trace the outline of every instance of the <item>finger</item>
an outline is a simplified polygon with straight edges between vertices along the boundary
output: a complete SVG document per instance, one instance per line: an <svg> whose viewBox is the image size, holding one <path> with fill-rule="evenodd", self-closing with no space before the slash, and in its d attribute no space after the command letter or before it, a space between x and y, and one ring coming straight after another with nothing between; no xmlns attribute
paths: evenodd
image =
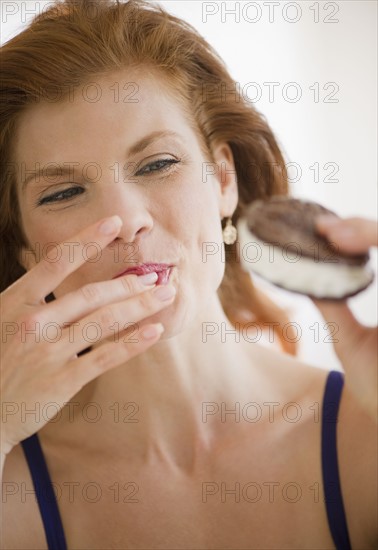
<svg viewBox="0 0 378 550"><path fill-rule="evenodd" d="M147 349L157 342L165 329L161 323L145 325L138 331L132 340L121 340L117 343L105 343L95 349L89 353L78 358L74 358L66 366L61 373L63 379L62 384L69 387L71 393L73 385L77 387L75 393L88 383L103 373L124 363Z"/></svg>
<svg viewBox="0 0 378 550"><path fill-rule="evenodd" d="M339 246L341 250L352 254L359 253L366 253L370 246L378 246L378 225L376 221L356 217L347 219L341 219L334 216L321 216L316 221L316 225L318 232L326 236L328 240Z"/></svg>
<svg viewBox="0 0 378 550"><path fill-rule="evenodd" d="M46 305L43 309L43 318L46 323L52 320L61 327L66 323L72 323L95 311L105 305L123 301L149 289L153 288L158 277L157 273L152 273L147 276L156 276L152 278L150 284L144 284L144 276L139 276L132 274L128 275L112 280L87 284L79 289L64 295L64 296ZM42 322L41 316L39 321Z"/></svg>
<svg viewBox="0 0 378 550"><path fill-rule="evenodd" d="M89 346L110 337L114 337L131 325L138 324L138 322L150 316L171 304L175 298L176 290L172 284L160 286L130 298L124 301L105 306L68 327L62 331L62 337L59 343L63 359L68 360L76 353L80 352ZM172 292L169 297L166 296L168 292Z"/></svg>
<svg viewBox="0 0 378 550"><path fill-rule="evenodd" d="M103 220L86 228L70 239L58 244L49 251L49 258L45 257L13 285L12 289L16 296L24 303L31 305L36 305L42 303L47 295L54 291L64 279L91 258L98 256L98 248L102 249L114 239L120 230L122 222L117 215ZM93 243L97 246L87 246Z"/></svg>

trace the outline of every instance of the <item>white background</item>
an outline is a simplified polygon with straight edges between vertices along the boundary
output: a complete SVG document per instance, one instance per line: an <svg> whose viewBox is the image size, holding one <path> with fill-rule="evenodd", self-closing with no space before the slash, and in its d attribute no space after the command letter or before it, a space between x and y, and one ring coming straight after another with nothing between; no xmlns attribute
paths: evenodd
<svg viewBox="0 0 378 550"><path fill-rule="evenodd" d="M277 137L287 161L300 168L301 177L291 185L292 194L320 202L342 216L365 216L377 220L377 2L363 1L314 2L310 1L208 2L197 0L167 0L159 2L171 12L191 23L215 48L224 60L232 76L240 85L246 96L266 117ZM273 288L265 283L259 282L281 303L290 309L292 319L301 326L300 357L309 362L327 368L339 368L331 343L323 343L327 333L322 329L324 321L308 299ZM30 19L52 1L15 1L1 0L1 23L2 43L21 30ZM349 305L360 321L370 325L377 324L377 284L372 284L370 288L358 296L349 300ZM320 342L316 342L314 323L319 323ZM372 256L372 265L376 271L376 250ZM319 167L318 182L315 177L315 162ZM294 168L290 176L295 179L297 172ZM267 83L276 83L272 94L272 86ZM333 167L337 168L337 173L332 174Z"/></svg>

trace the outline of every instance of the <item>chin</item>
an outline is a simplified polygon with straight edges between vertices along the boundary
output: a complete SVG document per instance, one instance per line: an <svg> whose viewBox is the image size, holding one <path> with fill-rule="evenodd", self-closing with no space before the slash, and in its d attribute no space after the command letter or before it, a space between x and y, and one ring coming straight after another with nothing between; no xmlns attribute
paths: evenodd
<svg viewBox="0 0 378 550"><path fill-rule="evenodd" d="M165 340L178 335L192 326L198 315L197 301L194 299L191 300L186 297L184 305L181 300L178 303L178 295L175 300L171 305L151 316L143 320L143 324L156 323L161 322L165 328L159 340Z"/></svg>
<svg viewBox="0 0 378 550"><path fill-rule="evenodd" d="M161 336L159 340L163 340L171 337L176 335L182 331L186 324L185 320L182 315L176 307L175 301L173 304L149 317L142 320L143 325L153 323L161 323L164 327L164 331Z"/></svg>

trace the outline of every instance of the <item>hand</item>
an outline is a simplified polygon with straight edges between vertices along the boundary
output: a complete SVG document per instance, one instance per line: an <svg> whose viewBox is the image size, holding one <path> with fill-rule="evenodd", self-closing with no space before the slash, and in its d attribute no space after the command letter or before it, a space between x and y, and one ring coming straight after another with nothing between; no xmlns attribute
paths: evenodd
<svg viewBox="0 0 378 550"><path fill-rule="evenodd" d="M318 300L313 299L313 301L327 322L336 322L339 328L335 350L343 366L345 373L345 382L366 411L377 421L377 344L378 334L377 327L367 327L358 322L345 302L338 302ZM323 234L330 242L334 243L344 252L354 254L367 252L370 246L378 246L378 222L360 218L340 219L334 216L322 216L317 219L316 225L319 233Z"/></svg>
<svg viewBox="0 0 378 550"><path fill-rule="evenodd" d="M69 258L69 246L61 245L62 254L60 260L54 263L45 258L1 294L2 338L1 358L2 438L2 453L6 454L21 441L41 429L58 411L51 410L51 418L20 414L21 405L27 410L33 410L38 405L42 411L47 403L55 402L62 408L83 386L103 373L121 364L144 351L158 340L163 330L162 324L139 326L138 322L172 303L174 296L163 302L155 296L155 285L144 286L140 278L135 275L128 275L112 280L87 285L46 304L44 298L61 284L67 276L84 264L83 249L87 243L96 241L102 249L115 239L121 227L121 220L116 216L102 221L85 229L68 241L81 244L75 250L74 258ZM82 330L86 323L97 323L101 337L92 350L78 358L79 353L89 347ZM114 333L114 326L124 327L126 321L137 324L129 342L121 331L116 342L110 340ZM59 328L59 340L52 342L43 337L43 328L49 324ZM150 335L145 332L150 328Z"/></svg>

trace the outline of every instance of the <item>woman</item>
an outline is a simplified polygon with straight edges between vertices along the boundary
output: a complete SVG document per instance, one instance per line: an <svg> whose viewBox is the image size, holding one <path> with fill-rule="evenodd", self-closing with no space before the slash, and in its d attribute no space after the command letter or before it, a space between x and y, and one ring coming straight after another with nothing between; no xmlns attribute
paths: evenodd
<svg viewBox="0 0 378 550"><path fill-rule="evenodd" d="M237 220L244 205L257 198L288 193L282 158L271 131L261 116L243 102L223 101L220 84L233 82L213 50L189 25L146 2L64 2L51 7L2 49L1 152L7 168L2 175L2 234L7 253L3 267L2 300L4 327L2 362L4 485L3 548L349 548L375 547L375 447L374 332L358 326L345 306L322 305L324 316L343 320L339 354L345 363L346 379L297 362L289 355L267 349L235 333L234 326L255 316L260 322L284 321L280 311L252 287L249 275L242 272L231 245L223 256L222 225ZM352 353L365 353L363 377ZM331 233L338 227L324 219L318 230ZM205 254L209 242L218 253ZM353 221L360 228L367 227L363 220ZM157 269L158 276L142 277ZM358 246L375 244L370 238ZM335 434L337 414L337 462Z"/></svg>

